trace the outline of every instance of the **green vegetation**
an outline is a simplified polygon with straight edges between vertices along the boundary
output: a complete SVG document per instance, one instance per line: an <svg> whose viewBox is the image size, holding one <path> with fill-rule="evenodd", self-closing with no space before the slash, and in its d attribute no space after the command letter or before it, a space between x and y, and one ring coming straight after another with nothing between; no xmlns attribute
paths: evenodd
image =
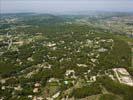
<svg viewBox="0 0 133 100"><path fill-rule="evenodd" d="M101 93L101 89L98 84L94 83L88 86L84 86L80 88L77 88L73 90L72 95L76 98L84 98L88 96L99 94Z"/></svg>
<svg viewBox="0 0 133 100"><path fill-rule="evenodd" d="M111 94L104 94L100 96L99 100L121 100L121 98L115 95Z"/></svg>
<svg viewBox="0 0 133 100"><path fill-rule="evenodd" d="M31 14L23 16L21 15L15 15L20 20L9 21L14 17L12 16L8 19L5 17L1 20L0 26L0 99L4 98L4 100L31 100L35 97L41 97L45 99L48 97L59 99L66 98L73 98L80 99L91 96L98 96L100 100L132 100L133 94L133 87L123 84L119 83L117 77L112 69L117 68L123 68L129 72L129 77L133 77L133 69L131 66L131 45L127 44L133 40L123 35L119 35L113 34L114 31L95 25L103 19L93 18L88 19L88 24L80 22L80 19L86 19L86 16L66 16L42 15L29 15ZM3 19L7 19L9 22L8 26L7 21ZM102 91L106 90L107 94ZM79 20L79 22L76 21Z"/></svg>
<svg viewBox="0 0 133 100"><path fill-rule="evenodd" d="M133 92L133 87L122 84L119 83L112 80L108 77L101 77L103 78L99 78L98 80L101 84L102 82L102 84L108 91L118 95L122 96L124 100L132 100Z"/></svg>

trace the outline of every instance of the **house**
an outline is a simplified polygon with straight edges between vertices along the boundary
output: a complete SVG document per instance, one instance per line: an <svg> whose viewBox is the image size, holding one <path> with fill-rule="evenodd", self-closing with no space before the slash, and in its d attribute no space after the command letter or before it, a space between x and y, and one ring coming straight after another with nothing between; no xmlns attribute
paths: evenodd
<svg viewBox="0 0 133 100"><path fill-rule="evenodd" d="M67 76L69 76L71 74L75 74L75 71L73 70L67 70L65 74Z"/></svg>
<svg viewBox="0 0 133 100"><path fill-rule="evenodd" d="M75 71L73 70L67 70L65 74L66 76L72 78L76 79L77 77L75 75Z"/></svg>
<svg viewBox="0 0 133 100"><path fill-rule="evenodd" d="M1 90L5 90L6 88L7 87L3 86L2 85Z"/></svg>
<svg viewBox="0 0 133 100"><path fill-rule="evenodd" d="M33 96L32 95L28 95L28 98L32 98Z"/></svg>
<svg viewBox="0 0 133 100"><path fill-rule="evenodd" d="M39 88L34 88L33 91L33 93L38 93L39 92Z"/></svg>
<svg viewBox="0 0 133 100"><path fill-rule="evenodd" d="M60 95L60 91L58 92L51 97L54 99L56 98Z"/></svg>
<svg viewBox="0 0 133 100"><path fill-rule="evenodd" d="M99 50L98 48L98 52L104 52L108 50L104 48L100 48Z"/></svg>
<svg viewBox="0 0 133 100"><path fill-rule="evenodd" d="M47 81L50 82L55 82L59 83L59 80L55 78L51 78Z"/></svg>
<svg viewBox="0 0 133 100"><path fill-rule="evenodd" d="M40 87L41 85L41 84L37 82L37 83L34 84L35 87Z"/></svg>
<svg viewBox="0 0 133 100"><path fill-rule="evenodd" d="M16 86L18 87L14 87L14 90L21 91L22 89L20 85Z"/></svg>
<svg viewBox="0 0 133 100"><path fill-rule="evenodd" d="M40 96L40 97L35 96L34 95L33 100L44 100L44 98Z"/></svg>
<svg viewBox="0 0 133 100"><path fill-rule="evenodd" d="M90 79L90 81L95 82L96 80L96 76L91 76Z"/></svg>
<svg viewBox="0 0 133 100"><path fill-rule="evenodd" d="M87 67L87 65L85 64L77 64L78 67Z"/></svg>

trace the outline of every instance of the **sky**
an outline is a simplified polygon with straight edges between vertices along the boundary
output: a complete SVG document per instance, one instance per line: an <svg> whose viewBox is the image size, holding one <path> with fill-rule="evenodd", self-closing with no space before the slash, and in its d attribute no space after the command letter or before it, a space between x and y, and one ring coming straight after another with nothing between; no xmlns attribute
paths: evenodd
<svg viewBox="0 0 133 100"><path fill-rule="evenodd" d="M129 12L133 12L133 0L0 0L0 13L12 13L25 12L29 12L46 13L56 13L71 12L88 11L114 11Z"/></svg>

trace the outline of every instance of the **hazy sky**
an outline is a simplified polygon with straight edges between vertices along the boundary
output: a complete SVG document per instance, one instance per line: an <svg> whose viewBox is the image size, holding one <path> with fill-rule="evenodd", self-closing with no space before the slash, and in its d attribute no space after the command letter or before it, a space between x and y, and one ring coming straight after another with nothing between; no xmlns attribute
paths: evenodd
<svg viewBox="0 0 133 100"><path fill-rule="evenodd" d="M100 10L109 11L132 11L133 13L133 0L0 0L0 12L3 13L8 13L25 12L36 12L41 13L58 12L68 12L73 11L71 12L84 11L94 10L102 11Z"/></svg>

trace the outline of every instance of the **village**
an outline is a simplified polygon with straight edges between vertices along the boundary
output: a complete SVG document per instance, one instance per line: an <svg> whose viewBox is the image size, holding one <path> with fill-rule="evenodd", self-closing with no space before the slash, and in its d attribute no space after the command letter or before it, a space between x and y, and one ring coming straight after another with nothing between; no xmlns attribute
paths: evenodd
<svg viewBox="0 0 133 100"><path fill-rule="evenodd" d="M41 26L35 27L31 25L24 25L19 23L21 27L17 27L0 31L0 95L1 93L0 100L55 100L74 100L81 99L92 98L99 97L106 94L112 96L113 90L109 89L108 83L106 87L103 85L107 78L110 82L110 83L121 86L126 87L125 89L132 88L133 84L132 71L130 60L132 59L130 55L130 46L123 40L116 37L108 31L96 28L90 26L78 25L67 23L67 24L63 22L63 26L61 22L61 24L53 26L44 26L48 28L46 29ZM5 21L9 24L16 23L17 19L9 19ZM114 89L118 88L114 86Z"/></svg>

